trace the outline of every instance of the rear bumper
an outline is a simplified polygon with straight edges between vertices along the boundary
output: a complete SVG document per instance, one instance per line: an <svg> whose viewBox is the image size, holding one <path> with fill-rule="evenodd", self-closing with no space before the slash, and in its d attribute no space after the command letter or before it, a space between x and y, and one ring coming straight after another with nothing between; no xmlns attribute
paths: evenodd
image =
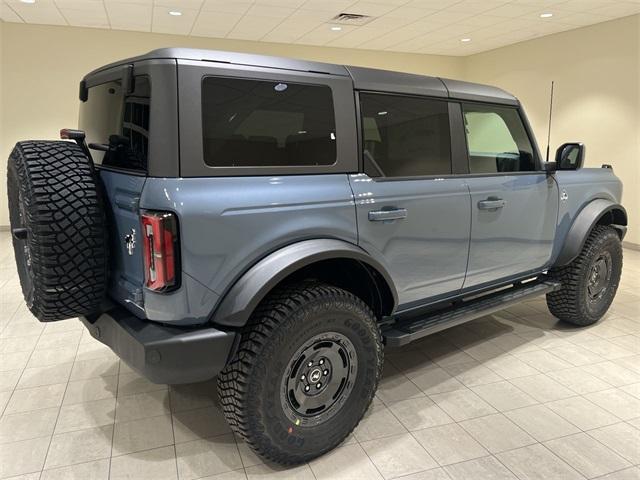
<svg viewBox="0 0 640 480"><path fill-rule="evenodd" d="M101 314L90 317L79 317L94 338L108 346L127 364L154 383L172 384L189 383L207 380L213 378L224 368L235 339L235 333L222 331L206 325L195 328L173 327L139 319L120 306Z"/></svg>

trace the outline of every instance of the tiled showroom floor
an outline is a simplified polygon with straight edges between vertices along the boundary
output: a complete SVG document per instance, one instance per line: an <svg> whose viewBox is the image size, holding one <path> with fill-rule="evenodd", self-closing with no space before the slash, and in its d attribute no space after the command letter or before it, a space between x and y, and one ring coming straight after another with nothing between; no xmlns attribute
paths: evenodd
<svg viewBox="0 0 640 480"><path fill-rule="evenodd" d="M0 478L43 479L238 479L277 478L306 479L366 479L402 477L407 480L484 479L578 479L583 478L640 479L640 252L626 250L623 280L615 303L605 320L588 329L575 329L557 323L549 314L542 298L439 334L401 350L387 350L385 374L376 399L365 419L342 447L310 464L287 470L264 464L230 433L215 402L215 383L174 387L150 384L121 363L109 350L91 338L76 319L43 325L30 316L22 300L7 231L0 233L0 457Z"/></svg>

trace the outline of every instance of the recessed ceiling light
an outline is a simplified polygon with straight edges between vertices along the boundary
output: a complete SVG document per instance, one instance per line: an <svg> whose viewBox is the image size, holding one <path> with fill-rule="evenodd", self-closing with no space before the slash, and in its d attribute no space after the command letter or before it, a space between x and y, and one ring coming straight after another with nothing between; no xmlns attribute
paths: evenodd
<svg viewBox="0 0 640 480"><path fill-rule="evenodd" d="M181 11L173 10L171 11L169 11L168 14L172 16L181 16L182 14L182 12Z"/></svg>
<svg viewBox="0 0 640 480"><path fill-rule="evenodd" d="M463 38L459 41L466 43L471 41L471 38Z"/></svg>
<svg viewBox="0 0 640 480"><path fill-rule="evenodd" d="M551 13L542 13L541 15L540 13L540 18L549 18L553 16L553 14Z"/></svg>
<svg viewBox="0 0 640 480"><path fill-rule="evenodd" d="M387 115L389 113L386 111L379 111L377 114L381 116Z"/></svg>
<svg viewBox="0 0 640 480"><path fill-rule="evenodd" d="M329 28L333 31L341 31L342 29L342 27L338 26L333 26Z"/></svg>
<svg viewBox="0 0 640 480"><path fill-rule="evenodd" d="M34 4L36 0L19 0L22 2L20 3L30 4Z"/></svg>

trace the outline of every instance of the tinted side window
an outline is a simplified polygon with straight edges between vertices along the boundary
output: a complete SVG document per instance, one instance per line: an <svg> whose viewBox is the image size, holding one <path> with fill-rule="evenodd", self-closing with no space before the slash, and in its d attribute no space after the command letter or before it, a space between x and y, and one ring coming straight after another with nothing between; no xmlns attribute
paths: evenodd
<svg viewBox="0 0 640 480"><path fill-rule="evenodd" d="M483 105L473 105L469 104L463 106L466 135L469 152L469 164L471 173L486 173L532 171L536 170L534 151L518 111L514 108Z"/></svg>
<svg viewBox="0 0 640 480"><path fill-rule="evenodd" d="M204 162L210 166L230 167L234 166L249 167L331 165L336 162L336 138L335 119L331 89L327 86L216 77L205 77L202 84L203 138Z"/></svg>
<svg viewBox="0 0 640 480"><path fill-rule="evenodd" d="M423 98L384 94L360 93L365 164L373 164L373 168L383 175L393 177L441 175L451 173L450 133L447 102Z"/></svg>
<svg viewBox="0 0 640 480"><path fill-rule="evenodd" d="M149 135L151 85L147 76L135 76L134 92L127 95L123 93L122 82L118 80L102 84L89 88L87 101L80 105L79 128L86 132L87 143L102 146L100 150L92 148L92 156L95 164L120 168L147 171Z"/></svg>

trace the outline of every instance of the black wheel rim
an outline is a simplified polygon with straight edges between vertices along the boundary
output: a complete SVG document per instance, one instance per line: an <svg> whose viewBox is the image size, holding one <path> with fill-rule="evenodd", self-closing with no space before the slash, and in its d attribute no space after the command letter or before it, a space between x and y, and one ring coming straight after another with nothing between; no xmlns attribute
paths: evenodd
<svg viewBox="0 0 640 480"><path fill-rule="evenodd" d="M592 263L590 267L587 279L587 291L590 302L598 302L605 294L610 284L612 273L612 258L608 252L604 252L597 257Z"/></svg>
<svg viewBox="0 0 640 480"><path fill-rule="evenodd" d="M292 356L285 371L281 387L281 403L286 416L297 426L313 426L325 422L337 414L351 393L357 373L357 355L353 343L345 336L336 332L327 332L313 337L302 345Z"/></svg>

